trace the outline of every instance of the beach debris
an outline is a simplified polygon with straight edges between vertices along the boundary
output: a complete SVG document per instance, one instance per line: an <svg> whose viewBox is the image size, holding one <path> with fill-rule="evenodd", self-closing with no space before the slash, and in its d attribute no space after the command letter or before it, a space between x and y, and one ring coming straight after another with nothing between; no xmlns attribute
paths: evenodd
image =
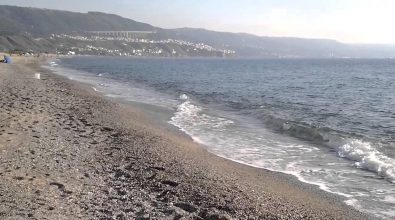
<svg viewBox="0 0 395 220"><path fill-rule="evenodd" d="M175 203L174 206L178 207L188 212L193 213L191 212L196 212L197 210L197 208L193 205L188 203L182 202L178 202L180 203Z"/></svg>
<svg viewBox="0 0 395 220"><path fill-rule="evenodd" d="M41 79L41 74L39 73L35 73L35 74L34 78L37 79Z"/></svg>
<svg viewBox="0 0 395 220"><path fill-rule="evenodd" d="M129 178L131 178L131 175L124 171L120 169L116 169L115 171L114 169L114 177L118 179L119 178L124 177L128 179Z"/></svg>
<svg viewBox="0 0 395 220"><path fill-rule="evenodd" d="M176 182L171 180L165 180L161 182L162 184L167 185L173 187L175 187L179 185L180 184Z"/></svg>
<svg viewBox="0 0 395 220"><path fill-rule="evenodd" d="M54 186L56 186L59 190L60 191L65 194L72 194L72 191L66 190L65 186L63 184L55 182L51 182L50 184L49 182L49 185Z"/></svg>
<svg viewBox="0 0 395 220"><path fill-rule="evenodd" d="M150 166L149 168L156 170L163 171L166 169L162 166Z"/></svg>
<svg viewBox="0 0 395 220"><path fill-rule="evenodd" d="M103 126L101 130L104 131L112 131L115 129L108 127L104 126L104 128Z"/></svg>

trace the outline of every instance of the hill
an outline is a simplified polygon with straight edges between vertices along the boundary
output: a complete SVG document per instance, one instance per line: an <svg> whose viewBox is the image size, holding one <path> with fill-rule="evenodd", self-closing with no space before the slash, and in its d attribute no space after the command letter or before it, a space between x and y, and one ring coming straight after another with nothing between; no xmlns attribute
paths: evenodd
<svg viewBox="0 0 395 220"><path fill-rule="evenodd" d="M391 46L369 45L353 45L340 43L334 40L293 38L289 37L263 37L242 33L219 32L202 29L187 28L173 29L163 29L144 23L121 17L117 15L98 12L81 13L53 10L0 5L0 50L26 50L56 52L66 53L72 51L78 54L114 55L173 56L227 56L250 57L281 58L318 58L341 57L374 58L395 57L395 47ZM86 31L156 31L154 35L146 39L132 40L111 37L103 38L86 38Z"/></svg>
<svg viewBox="0 0 395 220"><path fill-rule="evenodd" d="M28 33L38 36L43 36L56 33L67 33L89 31L99 31L142 30L154 30L153 26L135 21L130 19L123 18L117 15L101 13L99 12L79 13L63 11L43 9L19 7L13 6L0 6L0 34L4 35Z"/></svg>
<svg viewBox="0 0 395 220"><path fill-rule="evenodd" d="M239 56L244 57L262 57L285 58L384 58L395 57L395 47L391 45L346 44L334 40L324 39L310 39L290 37L264 37L243 33L237 33L219 32L202 29L186 28L167 30L164 29L160 30L164 36L171 38L177 38L192 41L201 41L216 47L226 47L236 51Z"/></svg>

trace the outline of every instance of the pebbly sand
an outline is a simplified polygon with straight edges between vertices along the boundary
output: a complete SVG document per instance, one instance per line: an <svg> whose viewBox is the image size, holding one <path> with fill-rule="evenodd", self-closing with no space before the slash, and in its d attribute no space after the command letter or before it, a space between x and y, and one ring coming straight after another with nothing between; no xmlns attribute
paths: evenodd
<svg viewBox="0 0 395 220"><path fill-rule="evenodd" d="M291 176L243 165L212 155L187 137L169 129L163 129L150 119L141 106L132 106L104 98L85 85L77 83L53 74L49 70L41 69L39 58L18 58L10 65L0 64L0 219L366 219L370 218L344 204L342 198L326 193L311 185L301 183ZM40 73L41 79L34 79L35 73Z"/></svg>

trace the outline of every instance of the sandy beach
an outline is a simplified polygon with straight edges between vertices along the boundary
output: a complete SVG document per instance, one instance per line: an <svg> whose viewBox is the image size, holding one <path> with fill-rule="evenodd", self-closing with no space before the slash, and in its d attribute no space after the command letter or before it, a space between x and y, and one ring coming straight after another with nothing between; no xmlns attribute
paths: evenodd
<svg viewBox="0 0 395 220"><path fill-rule="evenodd" d="M185 135L171 129L164 129L152 120L141 106L117 102L103 97L88 86L58 76L39 66L45 58L18 58L11 65L0 64L0 219L367 219L371 218L342 203L344 199L322 191L315 186L302 183L292 176L251 167L218 157L208 152ZM35 73L40 73L41 79L35 79Z"/></svg>

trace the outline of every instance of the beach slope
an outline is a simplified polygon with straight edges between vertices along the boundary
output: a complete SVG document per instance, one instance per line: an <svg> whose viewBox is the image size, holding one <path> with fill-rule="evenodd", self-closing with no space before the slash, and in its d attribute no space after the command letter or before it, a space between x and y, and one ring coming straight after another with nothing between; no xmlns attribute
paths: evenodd
<svg viewBox="0 0 395 220"><path fill-rule="evenodd" d="M10 65L0 64L0 219L7 219L268 219L367 219L368 217L342 203L342 199L321 191L317 187L301 183L291 176L239 164L216 156L209 153L186 136L170 130L161 128L149 119L142 108L123 104L104 98L89 87L58 76L40 67L41 60L34 58L20 58ZM35 73L40 73L40 79L35 79Z"/></svg>

